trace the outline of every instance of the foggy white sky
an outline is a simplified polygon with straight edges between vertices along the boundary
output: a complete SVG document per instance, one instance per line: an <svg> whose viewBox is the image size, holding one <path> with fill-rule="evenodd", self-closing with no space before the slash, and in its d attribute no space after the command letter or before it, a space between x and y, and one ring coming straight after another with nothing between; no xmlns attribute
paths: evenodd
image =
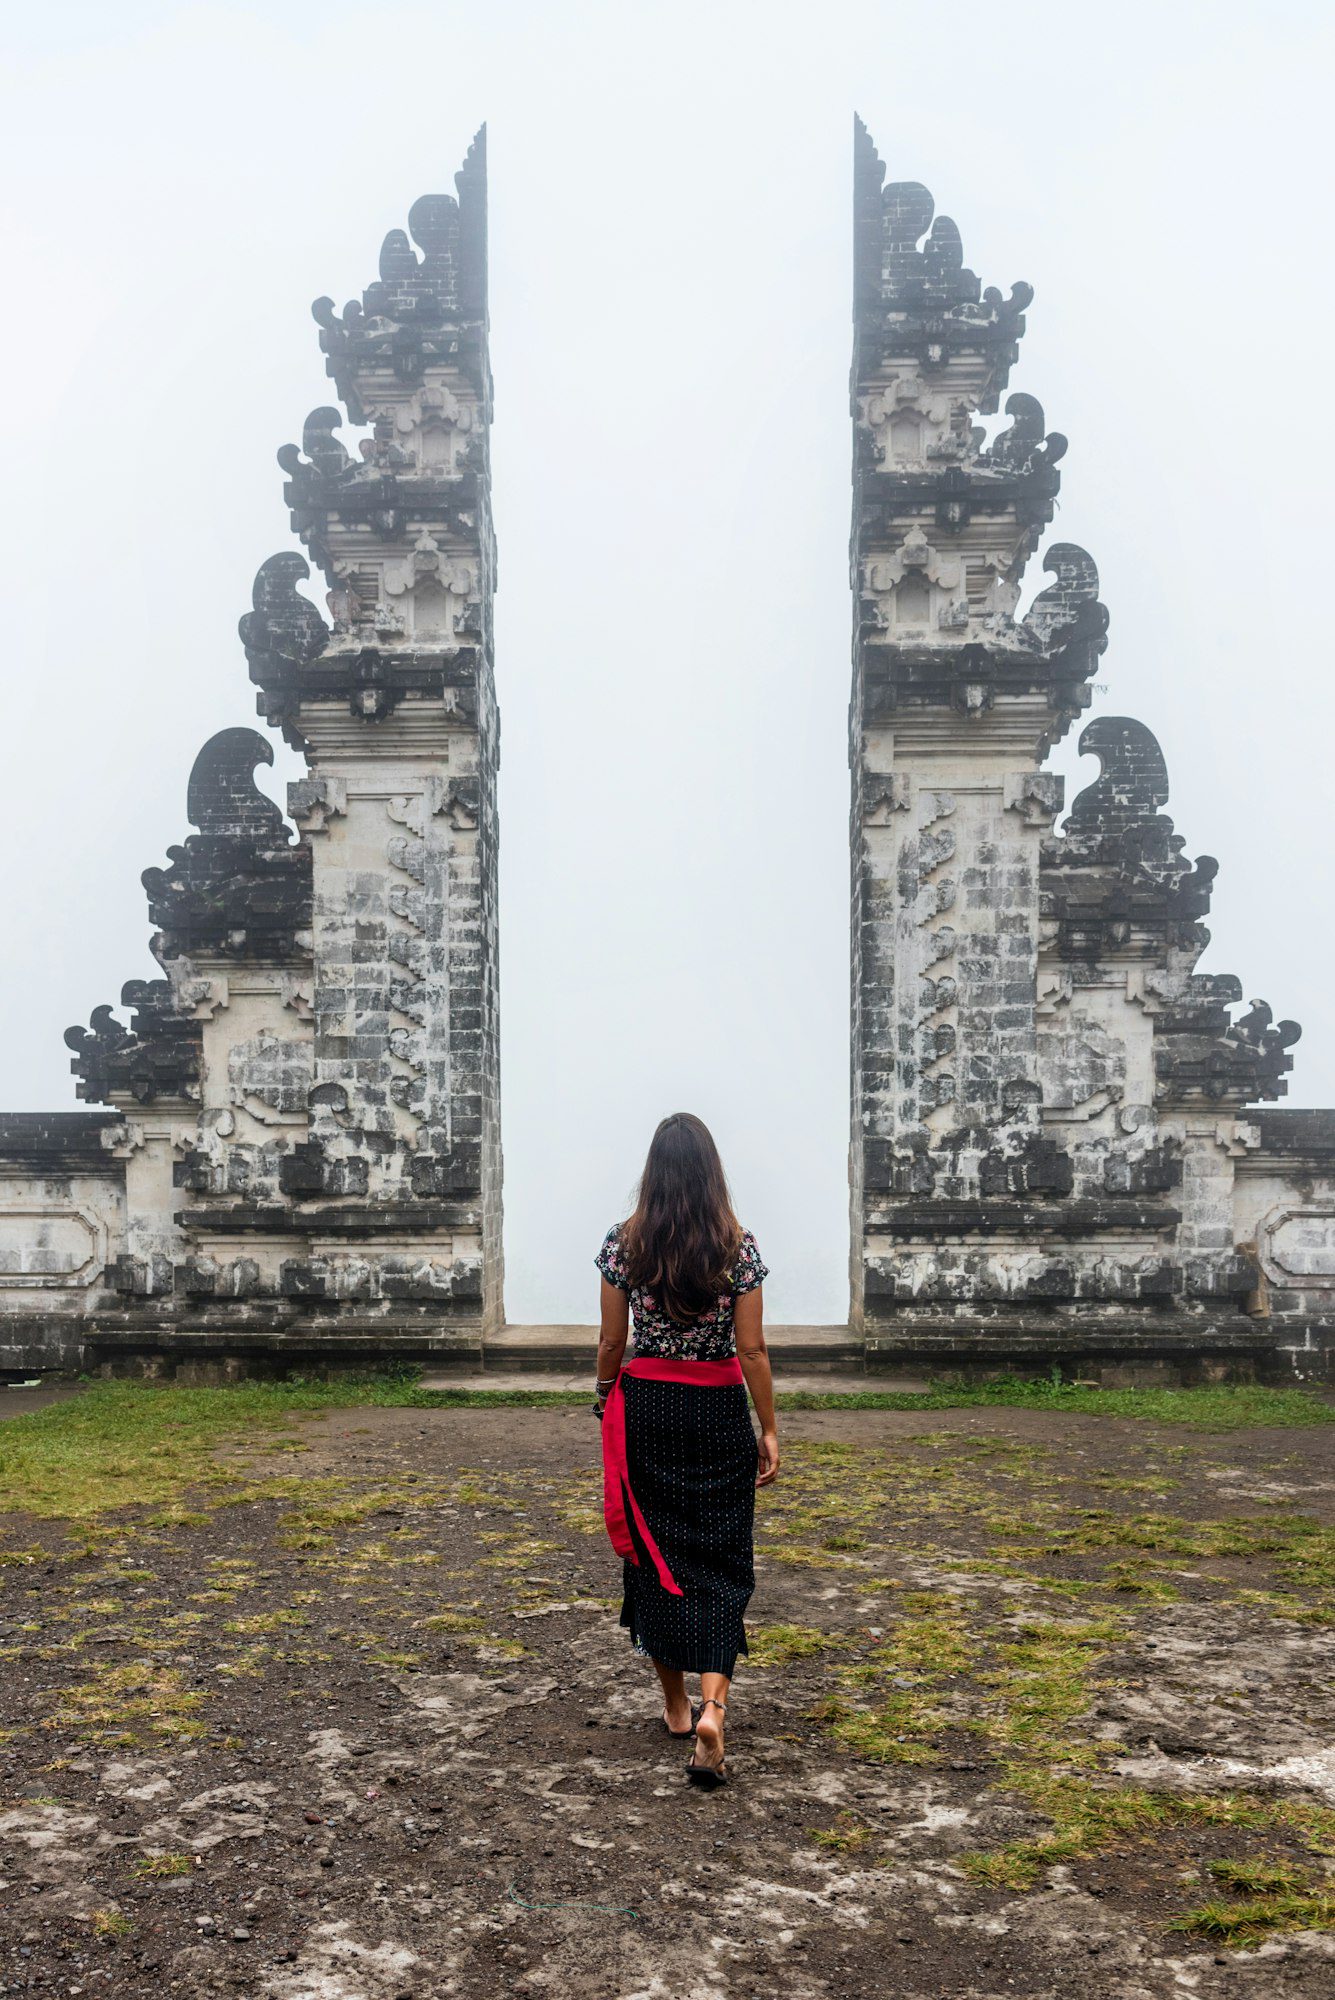
<svg viewBox="0 0 1335 2000"><path fill-rule="evenodd" d="M1322 590L1331 534L1323 352L1331 322L1328 8L1195 5L648 4L94 4L7 11L3 114L6 647L0 830L0 1108L72 1107L63 1029L152 967L141 872L184 835L186 774L207 735L254 715L236 624L260 560L291 542L274 453L331 394L309 301L353 296L375 275L379 241L424 190L448 190L476 124L489 121L502 808L502 1008L509 1317L516 1321L590 1318L597 1241L623 1209L653 1123L667 1109L696 1109L720 1138L740 1209L771 1265L771 1318L839 1321L846 1311L848 531L851 111L861 110L894 177L926 181L984 282L1037 288L1014 387L1035 394L1071 441L1054 535L1090 548L1113 618L1096 709L1146 720L1166 750L1177 829L1221 862L1207 960L1303 1023L1290 1103L1335 1103L1335 1013L1329 921L1331 670ZM277 796L296 765L278 742ZM1073 793L1074 730L1058 760Z"/></svg>

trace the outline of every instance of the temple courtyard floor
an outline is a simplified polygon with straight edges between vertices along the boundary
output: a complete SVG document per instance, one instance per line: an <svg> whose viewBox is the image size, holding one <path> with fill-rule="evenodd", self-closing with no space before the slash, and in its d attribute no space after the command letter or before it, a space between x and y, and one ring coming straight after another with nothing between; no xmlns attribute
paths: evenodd
<svg viewBox="0 0 1335 2000"><path fill-rule="evenodd" d="M685 1746L661 1733L651 1674L618 1630L619 1572L601 1528L596 1426L584 1400L472 1401L378 1380L355 1386L168 1388L99 1383L39 1409L31 1392L1 1391L0 1518L0 1990L6 1994L247 1996L299 2000L571 1995L577 2000L825 2000L868 1995L957 2000L1330 1995L1335 1981L1335 1407L1293 1392L1000 1390L786 1410L781 1483L759 1497L757 1591L730 1714L731 1786L704 1796L684 1784Z"/></svg>

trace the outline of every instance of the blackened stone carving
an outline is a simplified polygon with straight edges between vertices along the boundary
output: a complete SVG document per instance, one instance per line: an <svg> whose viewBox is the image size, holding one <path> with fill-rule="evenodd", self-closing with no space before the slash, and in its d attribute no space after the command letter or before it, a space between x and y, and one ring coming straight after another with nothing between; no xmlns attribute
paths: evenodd
<svg viewBox="0 0 1335 2000"><path fill-rule="evenodd" d="M1198 920L1207 913L1218 863L1208 855L1191 862L1183 854L1185 843L1162 808L1169 799L1168 773L1160 746L1148 728L1130 717L1096 718L1081 734L1079 750L1100 758L1100 776L1077 795L1059 838L1043 843L1043 912L1059 925L1058 940L1063 958L1087 961L1128 946L1157 956L1172 946L1198 954L1208 940Z"/></svg>
<svg viewBox="0 0 1335 2000"><path fill-rule="evenodd" d="M1032 1199L1012 1200L991 1196L986 1199L945 1199L897 1201L876 1210L876 1227L889 1236L930 1240L955 1236L1000 1235L1023 1237L1086 1238L1102 1234L1121 1235L1127 1232L1161 1234L1174 1228L1182 1219L1180 1209L1157 1202L1108 1198L1063 1200Z"/></svg>
<svg viewBox="0 0 1335 2000"><path fill-rule="evenodd" d="M258 570L252 592L253 610L242 617L238 627L254 679L265 685L264 675L307 666L324 651L329 639L329 629L312 604L297 591L296 584L309 578L311 571L304 558L292 552L283 552L269 558Z"/></svg>
<svg viewBox="0 0 1335 2000"><path fill-rule="evenodd" d="M338 315L332 300L324 296L313 305L330 374L353 422L365 421L360 377L371 364L388 366L401 382L421 381L430 362L454 362L465 370L479 393L489 397L490 382L485 343L486 283L486 129L478 134L456 179L457 196L423 195L409 211L409 231L423 253L420 259L405 231L391 230L382 244L379 279Z"/></svg>
<svg viewBox="0 0 1335 2000"><path fill-rule="evenodd" d="M1127 717L1105 716L1092 721L1081 734L1078 746L1080 753L1098 755L1101 767L1099 777L1077 795L1065 825L1066 834L1094 833L1101 838L1114 837L1154 816L1169 800L1168 772L1159 744L1144 724Z"/></svg>
<svg viewBox="0 0 1335 2000"><path fill-rule="evenodd" d="M187 1258L175 1271L175 1289L193 1299L227 1301L248 1299L260 1295L263 1290L260 1268L255 1259L245 1258L221 1260L204 1255Z"/></svg>
<svg viewBox="0 0 1335 2000"><path fill-rule="evenodd" d="M1288 1019L1270 1027L1271 1010L1264 1001L1253 1001L1249 1014L1239 1023L1230 1022L1225 1004L1213 998L1219 987L1200 999L1193 991L1199 984L1193 977L1180 1003L1161 1016L1155 1049L1155 1070L1165 1095L1178 1103L1198 1095L1213 1102L1228 1098L1240 1105L1282 1096L1287 1087L1283 1079L1293 1066L1288 1050L1301 1038L1301 1025ZM1237 997L1237 981L1229 981L1230 997Z"/></svg>
<svg viewBox="0 0 1335 2000"><path fill-rule="evenodd" d="M480 1145L475 1142L459 1142L447 1155L440 1157L418 1153L410 1162L410 1182L413 1194L420 1197L452 1194L466 1196L477 1193L480 1182Z"/></svg>
<svg viewBox="0 0 1335 2000"><path fill-rule="evenodd" d="M994 286L980 291L979 279L964 266L960 233L948 216L934 218L934 200L920 182L884 183L886 170L865 127L860 119L855 120L855 225L854 248L855 318L859 351L856 379L871 371L883 334L894 341L894 351L909 353L928 374L940 374L959 351L986 351L991 368L980 410L994 411L1024 329L1023 313L1034 297L1030 286L1017 282L1006 300Z"/></svg>
<svg viewBox="0 0 1335 2000"><path fill-rule="evenodd" d="M268 842L290 840L280 809L257 785L254 774L261 765L272 766L274 759L271 745L254 730L231 727L215 734L202 748L191 771L187 792L187 816L202 834Z"/></svg>
<svg viewBox="0 0 1335 2000"><path fill-rule="evenodd" d="M337 479L355 463L342 443L334 434L341 427L343 420L342 412L336 408L323 406L308 415L303 426L303 449L316 475L323 479Z"/></svg>
<svg viewBox="0 0 1335 2000"><path fill-rule="evenodd" d="M311 912L311 860L309 847L297 841L276 804L255 784L255 769L274 762L270 743L251 729L233 728L218 733L202 749L191 772L186 810L199 831L170 852L171 867L144 871L143 881L149 897L150 919L161 928L154 948L161 962L200 952L232 958L262 958L282 964L309 957Z"/></svg>
<svg viewBox="0 0 1335 2000"><path fill-rule="evenodd" d="M1262 1048L1272 1044L1282 1049L1292 1045L1302 1036L1299 1024L1290 1020L1281 1021L1272 1032L1273 1012L1266 1000L1257 999L1250 1002L1248 1014L1231 1025L1230 1033L1234 1038Z"/></svg>
<svg viewBox="0 0 1335 2000"><path fill-rule="evenodd" d="M1001 470L1025 472L1040 455L1047 465L1055 465L1068 449L1067 439L1059 432L1045 433L1045 419L1042 405L1031 395L1016 393L1007 398L1005 413L1013 418L1012 427L997 438L986 455L987 462Z"/></svg>
<svg viewBox="0 0 1335 2000"><path fill-rule="evenodd" d="M107 1279L112 1290L126 1299L149 1299L171 1294L175 1288L175 1272L170 1258L157 1253L141 1258L122 1253L108 1266Z"/></svg>
<svg viewBox="0 0 1335 2000"><path fill-rule="evenodd" d="M0 1114L0 1167L9 1172L28 1170L44 1176L64 1176L72 1173L104 1175L120 1179L122 1170L108 1143L120 1124L116 1112L87 1112Z"/></svg>
<svg viewBox="0 0 1335 2000"><path fill-rule="evenodd" d="M1182 1179L1180 1145L1165 1144L1146 1147L1137 1152L1129 1149L1108 1154L1104 1166L1105 1184L1111 1193L1149 1195L1168 1193L1180 1186Z"/></svg>
<svg viewBox="0 0 1335 2000"><path fill-rule="evenodd" d="M992 1151L983 1156L979 1169L979 1187L983 1196L1003 1196L1068 1195L1075 1185L1071 1160L1053 1140L1040 1138L1036 1134L1024 1139L1006 1152Z"/></svg>
<svg viewBox="0 0 1335 2000"><path fill-rule="evenodd" d="M128 982L122 989L122 1003L132 1010L128 1028L115 1018L110 1006L102 1005L93 1010L90 1029L75 1025L66 1031L65 1042L75 1052L70 1068L78 1080L77 1095L86 1101L112 1103L131 1099L144 1106L165 1098L189 1102L198 1098L201 1032L199 1023L176 1013L171 985L165 980Z"/></svg>
<svg viewBox="0 0 1335 2000"><path fill-rule="evenodd" d="M300 705L304 673L325 651L331 633L312 603L298 592L296 585L310 577L309 564L294 552L283 552L268 559L257 572L252 591L252 610L241 618L238 629L244 646L251 679L262 690L256 701L257 711L273 726L279 727L295 749L305 748L294 721Z"/></svg>
<svg viewBox="0 0 1335 2000"><path fill-rule="evenodd" d="M1106 649L1109 614L1098 598L1099 580L1096 565L1086 551L1072 543L1057 543L1047 550L1041 567L1057 579L1035 598L1024 624L1044 648L1068 659L1079 649L1083 656L1083 674L1093 674L1098 658Z"/></svg>

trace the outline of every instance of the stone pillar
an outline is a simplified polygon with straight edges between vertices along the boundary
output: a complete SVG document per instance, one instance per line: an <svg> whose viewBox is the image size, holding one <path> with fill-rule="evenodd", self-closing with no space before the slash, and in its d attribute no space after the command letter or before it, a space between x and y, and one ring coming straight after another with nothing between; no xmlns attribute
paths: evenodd
<svg viewBox="0 0 1335 2000"><path fill-rule="evenodd" d="M996 410L1022 335L1029 287L984 292L963 263L958 233L917 183L882 186L884 169L860 124L856 137L853 577L855 612L851 753L853 785L853 987L852 1314L866 1328L911 1312L931 1319L989 1306L999 1282L970 1236L986 1203L1070 1190L1070 1165L1041 1131L1036 1020L1041 846L1060 802L1060 783L1038 766L1083 704L1106 624L1092 561L1070 544L1053 547L1044 566L1055 578L1022 621L1015 617L1023 569L1052 513L1064 440L1046 431L1035 399L1013 395L1005 407L1013 422L990 446L975 417Z"/></svg>
<svg viewBox="0 0 1335 2000"><path fill-rule="evenodd" d="M358 1210L355 1285L410 1312L445 1299L492 1329L503 1321L496 885L496 779L500 735L491 664L495 555L490 504L484 137L478 135L452 196L425 196L411 208L408 228L385 238L378 281L339 315L327 298L314 306L329 369L350 424L369 427L355 455L337 437L344 413L324 406L307 417L302 446L281 451L294 527L329 586L330 628L296 587L308 570L298 557L276 557L261 570L243 634L263 713L307 753L311 775L291 787L290 808L312 853L313 1085L303 1193ZM296 1284L339 1283L333 1251L291 1275Z"/></svg>
<svg viewBox="0 0 1335 2000"><path fill-rule="evenodd" d="M1244 1108L1282 1093L1297 1024L1273 1021L1264 1001L1232 1021L1238 981L1196 973L1216 863L1188 858L1168 816L1165 760L1150 730L1130 717L1100 716L1080 738L1102 767L1055 833L1062 788L1041 761L1089 698L1088 680L1107 640L1093 561L1072 543L1050 545L1042 562L1051 582L1018 617L1022 577L1053 511L1064 445L1031 395L1008 395L1009 427L991 440L976 418L996 412L1018 350L1031 289L985 290L964 266L959 234L917 183L883 185L884 170L861 126L856 138L853 578L856 602L852 719L854 903L853 1314L876 1354L962 1365L1109 1367L1124 1374L1262 1365L1268 1344L1257 1256L1236 1243L1236 1165L1258 1141Z"/></svg>

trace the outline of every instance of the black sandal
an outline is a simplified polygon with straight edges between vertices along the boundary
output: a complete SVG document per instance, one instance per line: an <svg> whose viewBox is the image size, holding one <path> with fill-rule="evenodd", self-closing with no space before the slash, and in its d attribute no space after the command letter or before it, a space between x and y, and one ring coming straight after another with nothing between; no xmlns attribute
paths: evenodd
<svg viewBox="0 0 1335 2000"><path fill-rule="evenodd" d="M690 1727L685 1731L678 1731L671 1729L667 1721L665 1712L660 1719L661 1729L671 1737L675 1739L685 1740L694 1736L696 1718L698 1712L693 1706L691 1710L692 1719Z"/></svg>
<svg viewBox="0 0 1335 2000"><path fill-rule="evenodd" d="M714 1790L730 1782L730 1775L726 1766L726 1759L721 1759L717 1766L697 1763L696 1758L697 1753L693 1752L686 1766L687 1779L689 1783L706 1790ZM726 1713L726 1703L707 1697L701 1704L701 1712L705 1706L713 1706ZM697 1738L697 1752L699 1747Z"/></svg>

